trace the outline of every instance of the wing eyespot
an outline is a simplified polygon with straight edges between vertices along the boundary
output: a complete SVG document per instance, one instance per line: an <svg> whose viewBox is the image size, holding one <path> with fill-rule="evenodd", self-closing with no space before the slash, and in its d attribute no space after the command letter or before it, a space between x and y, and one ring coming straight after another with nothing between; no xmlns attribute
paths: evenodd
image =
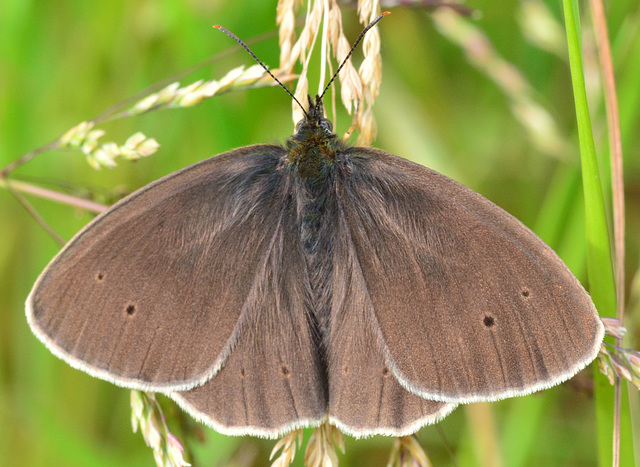
<svg viewBox="0 0 640 467"><path fill-rule="evenodd" d="M95 277L96 282L101 282L103 281L105 277L104 273L100 272L98 272Z"/></svg>
<svg viewBox="0 0 640 467"><path fill-rule="evenodd" d="M136 313L137 309L135 305L131 303L126 306L125 311L128 316L132 316Z"/></svg>
<svg viewBox="0 0 640 467"><path fill-rule="evenodd" d="M390 374L390 371L388 367L384 367L381 372L383 378L387 378Z"/></svg>
<svg viewBox="0 0 640 467"><path fill-rule="evenodd" d="M522 289L521 294L524 298L528 298L530 295L530 290L526 287Z"/></svg>
<svg viewBox="0 0 640 467"><path fill-rule="evenodd" d="M283 378L290 378L291 376L291 371L289 367L285 365L282 365L280 369L280 374L281 374Z"/></svg>
<svg viewBox="0 0 640 467"><path fill-rule="evenodd" d="M485 315L484 320L483 318L483 323L485 327L490 328L494 326L495 324L495 320L493 316L489 315Z"/></svg>

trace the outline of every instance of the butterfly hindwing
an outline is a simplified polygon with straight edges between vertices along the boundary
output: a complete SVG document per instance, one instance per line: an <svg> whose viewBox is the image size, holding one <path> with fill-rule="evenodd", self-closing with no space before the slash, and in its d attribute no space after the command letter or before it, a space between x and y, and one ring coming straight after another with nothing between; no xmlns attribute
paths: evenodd
<svg viewBox="0 0 640 467"><path fill-rule="evenodd" d="M329 197L333 237L331 252L333 257L332 270L332 295L327 352L329 387L329 420L343 431L357 437L379 434L401 436L413 433L424 425L434 423L454 409L455 405L426 399L411 393L400 384L390 369L376 325L374 312L359 258L355 249L349 226L349 221L342 206L345 200L341 198L339 187L348 178L356 176L345 161L338 161L335 168L337 183Z"/></svg>
<svg viewBox="0 0 640 467"><path fill-rule="evenodd" d="M434 423L445 416L454 409L455 405L426 399L413 394L400 385L390 368L384 353L375 324L373 310L362 272L345 223L342 212L338 211L339 227L334 249L334 290L329 351L329 416L331 421L343 431L357 437L379 434L398 436L403 436L416 432L421 426Z"/></svg>

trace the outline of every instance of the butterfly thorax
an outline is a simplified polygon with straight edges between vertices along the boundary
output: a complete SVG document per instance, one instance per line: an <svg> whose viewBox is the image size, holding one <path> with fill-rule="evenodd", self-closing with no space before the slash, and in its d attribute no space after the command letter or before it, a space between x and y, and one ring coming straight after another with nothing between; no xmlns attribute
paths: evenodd
<svg viewBox="0 0 640 467"><path fill-rule="evenodd" d="M303 247L306 253L314 253L318 248L318 244L321 240L325 214L327 210L327 196L334 186L336 155L344 149L346 145L337 139L330 121L324 117L324 111L322 101L316 96L315 103L309 95L309 108L302 120L297 124L295 134L288 140L286 145L289 168L293 173L296 197L296 202Z"/></svg>
<svg viewBox="0 0 640 467"><path fill-rule="evenodd" d="M337 154L345 145L337 139L330 121L324 117L324 108L321 99L316 96L315 103L309 95L309 108L304 118L297 123L295 133L287 142L286 146L289 162L295 169L301 178L307 180L312 184L322 183L332 169Z"/></svg>

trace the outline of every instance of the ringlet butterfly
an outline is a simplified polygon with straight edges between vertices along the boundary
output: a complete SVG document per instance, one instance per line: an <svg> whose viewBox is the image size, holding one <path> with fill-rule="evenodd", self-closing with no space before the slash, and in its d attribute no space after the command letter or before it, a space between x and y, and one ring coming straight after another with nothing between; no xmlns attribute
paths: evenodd
<svg viewBox="0 0 640 467"><path fill-rule="evenodd" d="M532 393L567 380L596 357L604 330L588 294L551 248L515 218L475 192L436 172L377 149L351 146L336 138L318 95L310 104L287 145L255 145L233 150L177 171L131 194L94 219L67 244L41 274L27 300L27 319L34 333L53 353L74 367L123 387L167 393L192 415L222 433L276 437L292 429L329 422L352 436L409 434L447 415L457 404L493 400Z"/></svg>

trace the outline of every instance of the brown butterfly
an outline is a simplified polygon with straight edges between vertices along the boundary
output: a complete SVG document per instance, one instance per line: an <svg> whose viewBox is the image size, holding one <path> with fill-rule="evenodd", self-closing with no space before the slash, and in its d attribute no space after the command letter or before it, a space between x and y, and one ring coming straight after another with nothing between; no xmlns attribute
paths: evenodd
<svg viewBox="0 0 640 467"><path fill-rule="evenodd" d="M54 354L87 373L125 387L167 393L192 415L222 433L276 437L294 428L318 425L327 420L352 436L408 434L447 415L457 404L502 399L544 389L568 379L596 357L604 331L590 297L556 254L522 223L480 195L436 172L377 149L350 146L336 138L319 97L314 99L286 145L250 145L210 158L160 179L121 200L79 232L40 275L27 301L27 318L35 334Z"/></svg>

